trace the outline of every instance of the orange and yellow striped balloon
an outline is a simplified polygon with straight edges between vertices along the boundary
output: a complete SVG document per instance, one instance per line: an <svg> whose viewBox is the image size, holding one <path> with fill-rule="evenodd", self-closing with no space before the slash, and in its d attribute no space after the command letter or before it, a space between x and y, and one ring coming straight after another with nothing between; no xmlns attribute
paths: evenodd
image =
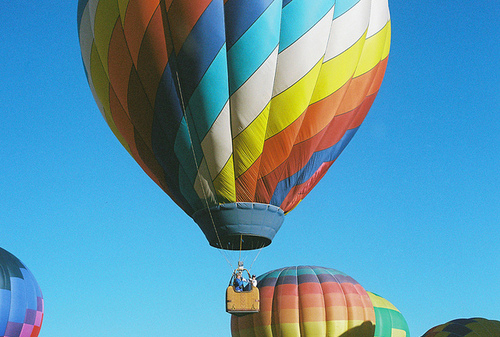
<svg viewBox="0 0 500 337"><path fill-rule="evenodd" d="M373 337L375 328L375 311L369 296L362 286L349 276L336 270L322 267L300 266L284 268L272 271L258 277L258 285L261 296L261 311L256 314L252 314L240 317L232 316L231 321L231 331L233 337L313 337L339 336L349 331L353 336Z"/></svg>

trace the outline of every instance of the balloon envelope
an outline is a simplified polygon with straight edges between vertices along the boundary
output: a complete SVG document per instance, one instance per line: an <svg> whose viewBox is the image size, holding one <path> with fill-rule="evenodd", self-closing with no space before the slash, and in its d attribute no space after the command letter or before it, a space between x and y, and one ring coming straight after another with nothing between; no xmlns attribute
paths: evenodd
<svg viewBox="0 0 500 337"><path fill-rule="evenodd" d="M201 228L212 246L227 249L253 249L268 245L282 224L285 214L294 208L321 179L357 131L377 94L385 71L390 46L390 20L387 0L171 0L125 1L78 0L78 26L82 57L91 91L105 119L117 138L143 169Z"/></svg>
<svg viewBox="0 0 500 337"><path fill-rule="evenodd" d="M370 337L374 336L375 313L369 296L362 286L346 274L330 268L303 266L277 269L257 277L261 298L261 309L259 313L239 317L231 316L231 329L233 337L258 336L272 337L277 336L283 337L300 336L306 337L346 336Z"/></svg>
<svg viewBox="0 0 500 337"><path fill-rule="evenodd" d="M488 337L500 336L500 321L494 320L490 320L483 318L470 318L464 319L458 319L436 326L425 333L422 337Z"/></svg>
<svg viewBox="0 0 500 337"><path fill-rule="evenodd" d="M43 319L44 305L42 294L40 289L34 277L24 264L13 255L0 247L0 336L13 337L35 337L39 334Z"/></svg>
<svg viewBox="0 0 500 337"><path fill-rule="evenodd" d="M375 314L375 330L374 337L409 337L410 335L408 325L402 314L400 312L394 305L384 298L371 292L367 292L374 308Z"/></svg>

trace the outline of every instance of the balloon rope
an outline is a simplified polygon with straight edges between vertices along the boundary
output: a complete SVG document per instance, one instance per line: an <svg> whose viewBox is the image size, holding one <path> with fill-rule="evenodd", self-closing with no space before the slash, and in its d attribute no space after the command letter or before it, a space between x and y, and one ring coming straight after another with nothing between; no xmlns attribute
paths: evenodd
<svg viewBox="0 0 500 337"><path fill-rule="evenodd" d="M179 74L176 62L175 73L175 77L177 86L179 93L182 111L186 123L188 134L189 139L191 143L191 148L194 161L197 166L197 160L189 125L183 96L182 89L180 82ZM221 249L223 249L222 243L219 236L210 208L208 201L208 194L205 188L203 183L200 183L201 187L212 225L216 234L220 249L219 248L219 252L224 256L232 271L233 267L226 255ZM166 23L168 27L169 31L171 31L165 1L160 1L160 5L162 10L162 14ZM171 34L170 38L173 45L174 45ZM199 170L199 167L196 168Z"/></svg>
<svg viewBox="0 0 500 337"><path fill-rule="evenodd" d="M193 158L195 162L195 166L197 163L197 159L193 144L193 140L192 139L184 102L179 76L177 68L175 72L176 76L177 85L179 89L179 93L182 107L183 113L186 123L189 139L191 143L191 147ZM223 248L221 240L214 221L208 200L208 194L203 183L200 183L201 189L203 193L206 206L209 216L219 244L219 247ZM232 271L233 267L229 260L223 251L219 250L222 254L226 260Z"/></svg>
<svg viewBox="0 0 500 337"><path fill-rule="evenodd" d="M253 260L251 265L250 266L249 270L251 271L253 265L257 259L260 254L260 253L264 247L263 245L259 250L257 255L255 256L254 260Z"/></svg>
<svg viewBox="0 0 500 337"><path fill-rule="evenodd" d="M241 257L242 245L242 234L240 234L240 245L239 256L238 260L241 261Z"/></svg>

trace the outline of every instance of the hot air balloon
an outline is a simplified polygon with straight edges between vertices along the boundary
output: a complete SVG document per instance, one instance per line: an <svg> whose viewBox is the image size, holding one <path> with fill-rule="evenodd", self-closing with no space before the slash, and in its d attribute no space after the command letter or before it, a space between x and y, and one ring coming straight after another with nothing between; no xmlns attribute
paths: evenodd
<svg viewBox="0 0 500 337"><path fill-rule="evenodd" d="M232 250L251 250L269 245L282 224L285 215L305 197L324 175L358 130L378 92L386 67L390 43L390 20L387 0L139 0L78 0L78 27L82 58L90 87L101 113L117 138L147 174L199 225L211 246Z"/></svg>
<svg viewBox="0 0 500 337"><path fill-rule="evenodd" d="M371 292L367 292L374 308L375 314L375 330L374 337L409 337L410 335L408 325L402 314L400 312L394 305L384 298Z"/></svg>
<svg viewBox="0 0 500 337"><path fill-rule="evenodd" d="M500 321L494 320L490 320L483 318L464 318L453 320L444 324L439 325L426 332L422 337L487 337L495 337L500 336Z"/></svg>
<svg viewBox="0 0 500 337"><path fill-rule="evenodd" d="M375 328L375 311L369 296L362 286L349 276L339 271L329 268L306 266L297 266L278 269L264 274L258 277L258 285L261 295L260 312L239 317L232 315L231 320L231 331L233 337L269 337L278 336L282 337L299 336L305 337L344 336L373 337Z"/></svg>
<svg viewBox="0 0 500 337"><path fill-rule="evenodd" d="M37 337L40 331L43 319L44 305L42 294L40 289L35 279L31 273L22 262L13 255L0 247L0 336L11 337Z"/></svg>

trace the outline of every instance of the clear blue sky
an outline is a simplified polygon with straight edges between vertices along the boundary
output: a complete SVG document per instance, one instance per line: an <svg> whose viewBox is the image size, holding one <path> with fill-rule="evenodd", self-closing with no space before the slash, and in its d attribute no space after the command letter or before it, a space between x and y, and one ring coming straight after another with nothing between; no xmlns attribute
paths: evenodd
<svg viewBox="0 0 500 337"><path fill-rule="evenodd" d="M500 135L500 46L498 42L500 3L496 0L460 2L390 1L393 34L389 64L381 91L358 133L321 182L287 218L271 246L262 250L251 270L257 275L279 267L306 264L335 268L352 276L367 289L388 299L404 314L413 337L422 335L429 328L455 318L477 316L500 320ZM81 62L76 25L77 0L1 1L0 12L0 162L0 246L19 257L36 276L45 297L45 317L40 337L136 336L230 336L230 316L224 312L224 293L231 270L222 253L208 246L201 231L142 171L108 129L92 97ZM233 267L239 256L229 253ZM253 260L253 254L246 259L248 266Z"/></svg>

